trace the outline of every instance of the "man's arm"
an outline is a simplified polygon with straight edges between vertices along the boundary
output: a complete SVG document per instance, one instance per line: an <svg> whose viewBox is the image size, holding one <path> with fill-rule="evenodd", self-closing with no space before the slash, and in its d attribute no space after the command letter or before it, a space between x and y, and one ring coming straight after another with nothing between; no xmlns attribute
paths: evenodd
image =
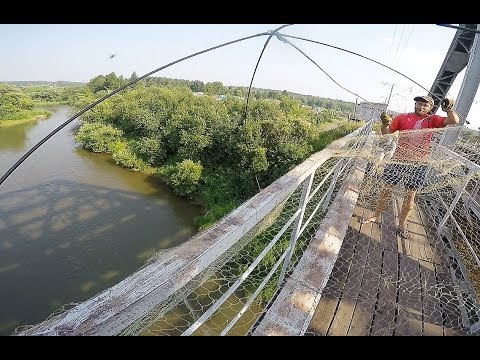
<svg viewBox="0 0 480 360"><path fill-rule="evenodd" d="M380 128L382 134L389 134L391 133L390 126L388 125L384 125L382 124Z"/></svg>
<svg viewBox="0 0 480 360"><path fill-rule="evenodd" d="M444 126L450 125L454 125L459 123L459 117L457 113L452 109L448 109L446 110L447 116L444 120L443 125L444 123Z"/></svg>
<svg viewBox="0 0 480 360"><path fill-rule="evenodd" d="M453 111L454 101L454 100L446 98L442 100L441 105L441 109L447 113L447 117L444 119L443 124L445 126L458 124L459 120L459 117L457 113Z"/></svg>

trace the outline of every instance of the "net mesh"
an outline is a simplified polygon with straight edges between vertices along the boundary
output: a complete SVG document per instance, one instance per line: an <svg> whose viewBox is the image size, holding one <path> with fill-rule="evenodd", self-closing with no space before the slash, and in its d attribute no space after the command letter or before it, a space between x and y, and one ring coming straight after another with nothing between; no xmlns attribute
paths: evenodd
<svg viewBox="0 0 480 360"><path fill-rule="evenodd" d="M479 184L478 172L479 132L459 127L405 131L394 134L369 137L370 146L347 155L364 157L370 164L360 187L359 198L336 263L305 335L467 335L479 333L479 264L480 246L478 194ZM398 226L403 220L406 232ZM337 156L344 157L345 153L338 151Z"/></svg>
<svg viewBox="0 0 480 360"><path fill-rule="evenodd" d="M180 292L161 304L153 311L124 330L120 335L181 335L215 304L232 286L254 261L298 209L303 186L299 186L284 202L279 205L251 231L232 247L198 278L193 280ZM281 271L281 264L274 269L274 265L280 260L288 247L293 226L291 224L283 234L249 275L215 312L214 311L191 335L248 335L275 296ZM297 241L287 272L287 276L292 270L315 233L329 205L338 190L338 186L333 186L328 182L321 183L327 173L346 164L345 160L332 158L315 172L311 189L319 187L306 207L304 218L311 220ZM326 198L324 205L314 213L321 197ZM259 292L257 288L265 281L267 282ZM271 277L266 281L269 272ZM235 324L231 323L235 318Z"/></svg>
<svg viewBox="0 0 480 360"><path fill-rule="evenodd" d="M480 218L475 210L478 189L477 152L478 133L464 128L447 128L407 131L391 135L355 136L315 173L312 189L316 188L329 172L337 175L337 182L325 181L307 205L303 221L309 218L322 198L329 198L316 213L298 240L287 272L288 276L312 238L344 179L351 175L349 169L354 160L361 158L367 160L368 165L360 185L359 197L337 261L305 335L455 335L478 334L479 308L477 294L479 290L478 271L479 237L476 230ZM249 335L278 293L281 266L274 268L289 244L292 225L235 291L229 295L229 290L300 206L301 186L292 195L209 269L202 277L191 282L182 294L177 294L148 315L123 331L122 335ZM382 200L382 189L386 194L380 216L369 223ZM403 216L407 233L400 234L397 224ZM274 271L262 291L255 290ZM214 308L217 300L229 296L221 306Z"/></svg>
<svg viewBox="0 0 480 360"><path fill-rule="evenodd" d="M121 331L120 335L251 335L307 248L345 181L357 182L359 190L357 203L351 218L337 220L350 222L337 259L304 335L478 335L480 331L480 307L478 301L480 290L480 234L477 230L480 222L479 132L460 127L449 128L406 131L389 135L365 135L358 133L345 139L345 144L314 172L311 187L307 186L309 177L238 241L178 291ZM296 224L292 218L302 207L305 189L309 189L303 217L299 229L303 230L296 241L283 277L282 265L289 256L288 249ZM358 160L367 164L363 175L356 180L351 169ZM161 262L170 255L168 250L154 256L150 261ZM398 229L403 220L405 229Z"/></svg>

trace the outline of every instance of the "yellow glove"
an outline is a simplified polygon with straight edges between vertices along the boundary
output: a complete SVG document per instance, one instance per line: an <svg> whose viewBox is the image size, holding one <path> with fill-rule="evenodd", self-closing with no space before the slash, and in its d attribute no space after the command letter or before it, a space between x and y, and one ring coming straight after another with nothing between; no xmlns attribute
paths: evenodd
<svg viewBox="0 0 480 360"><path fill-rule="evenodd" d="M448 109L452 109L454 104L454 100L452 99L445 98L441 103L441 109L446 112Z"/></svg>
<svg viewBox="0 0 480 360"><path fill-rule="evenodd" d="M390 125L390 123L392 119L390 115L389 115L385 112L383 112L380 117L382 124L382 125L386 126Z"/></svg>

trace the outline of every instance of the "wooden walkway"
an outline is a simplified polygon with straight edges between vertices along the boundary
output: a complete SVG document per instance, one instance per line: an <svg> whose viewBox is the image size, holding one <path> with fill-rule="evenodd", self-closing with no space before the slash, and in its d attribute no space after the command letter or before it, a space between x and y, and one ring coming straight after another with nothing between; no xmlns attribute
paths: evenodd
<svg viewBox="0 0 480 360"><path fill-rule="evenodd" d="M447 263L448 259L446 247L433 231L434 227L427 221L427 217L416 207L410 216L407 227L411 235L409 239L403 239L395 233L399 205L395 202L383 213L381 223L360 224L359 218L371 216L370 210L357 206L348 228L339 256L305 335L384 335L388 336L409 335L467 335L469 330L462 325L462 316L453 283Z"/></svg>

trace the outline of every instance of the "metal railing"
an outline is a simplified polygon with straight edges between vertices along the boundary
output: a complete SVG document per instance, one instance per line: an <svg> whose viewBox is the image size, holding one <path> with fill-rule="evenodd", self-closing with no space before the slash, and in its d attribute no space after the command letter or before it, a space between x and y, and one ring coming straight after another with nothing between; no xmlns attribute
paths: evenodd
<svg viewBox="0 0 480 360"><path fill-rule="evenodd" d="M369 146L367 136L372 131L373 119L357 130L315 154L283 176L208 229L196 235L186 243L160 254L144 267L113 287L63 313L21 331L19 335L210 335L251 334L274 301L291 273L320 228L336 227L328 217L329 212L335 211L333 204L342 195L344 179L355 170L355 157L336 156L339 151ZM472 239L472 229L466 229L468 219L471 228L480 223L480 208L477 196L480 189L478 176L480 168L475 161L439 145L440 149L463 164L464 184L453 186L455 195L445 199L445 193L439 193L429 200L430 211L434 211L438 235L448 237L454 255L461 259L457 250L461 238L477 268L480 264L476 249L479 239ZM474 329L479 324L465 314L465 322ZM459 260L465 279L468 277L466 266ZM474 209L471 214L465 214L465 208Z"/></svg>

